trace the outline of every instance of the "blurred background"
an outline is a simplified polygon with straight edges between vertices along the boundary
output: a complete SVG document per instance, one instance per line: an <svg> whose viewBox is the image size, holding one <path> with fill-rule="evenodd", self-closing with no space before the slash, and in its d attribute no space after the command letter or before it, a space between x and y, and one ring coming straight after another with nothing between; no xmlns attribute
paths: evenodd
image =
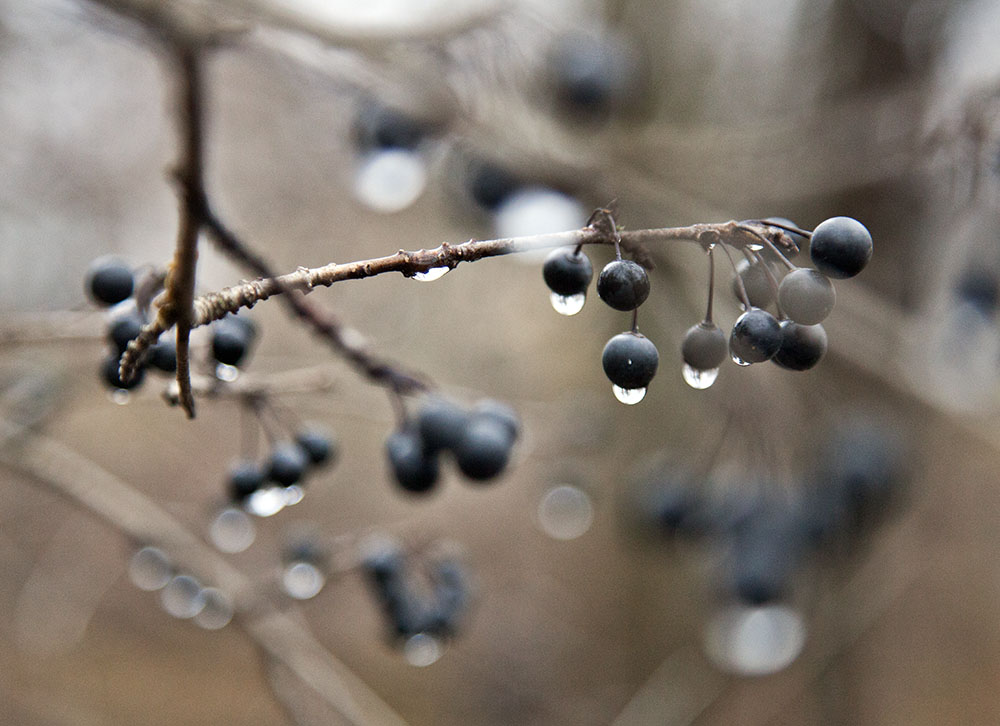
<svg viewBox="0 0 1000 726"><path fill-rule="evenodd" d="M147 0L0 0L0 716L5 724L47 724L992 724L1000 721L1000 614L998 365L1000 6L989 0L738 0L319 2L311 0L187 0L162 8ZM426 283L391 274L314 291L307 299L335 313L380 355L421 373L463 406L494 397L516 408L523 428L509 470L495 483L469 484L449 464L432 494L413 497L394 484L383 447L397 420L386 393L359 377L273 301L253 309L257 344L230 387L201 399L193 422L162 400L170 379L150 370L143 385L124 394L102 380L113 316L87 300L83 282L92 259L113 253L142 275L167 265L176 240L177 80L149 16L155 11L198 36L223 38L206 59L206 186L218 213L281 272L463 241L577 228L613 199L619 224L630 229L782 216L808 229L837 214L861 219L875 238L874 260L859 278L838 282L826 359L810 372L725 364L714 386L695 391L681 378L680 337L704 315L707 270L701 249L681 242L653 248L652 294L639 313L640 328L660 349L660 371L638 406L616 402L599 361L605 342L632 322L593 298L573 317L553 311L537 254L481 260ZM235 458L268 456L267 435L288 436L304 420L334 432L338 461L309 475L302 501L275 513L231 502L226 478ZM364 564L375 542L395 548L418 594L434 589L433 564L449 557L465 572L453 634L393 631ZM208 292L252 276L202 241L197 291ZM740 313L727 260L718 256L716 320L726 330ZM238 392L272 390L260 428ZM205 329L194 334L196 371L214 376ZM611 249L587 250L597 270L612 258Z"/></svg>

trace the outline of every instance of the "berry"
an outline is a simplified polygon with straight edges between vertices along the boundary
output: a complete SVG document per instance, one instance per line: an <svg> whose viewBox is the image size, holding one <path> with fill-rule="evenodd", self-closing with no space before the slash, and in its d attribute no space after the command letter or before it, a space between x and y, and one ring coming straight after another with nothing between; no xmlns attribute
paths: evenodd
<svg viewBox="0 0 1000 726"><path fill-rule="evenodd" d="M472 418L455 452L457 465L465 476L475 481L484 481L494 478L503 471L509 460L514 441L514 437L508 424L498 417L480 414Z"/></svg>
<svg viewBox="0 0 1000 726"><path fill-rule="evenodd" d="M137 368L133 377L129 382L123 382L119 376L120 364L120 359L117 354L113 354L106 358L102 366L102 376L105 381L110 387L118 389L132 389L137 387L143 382L145 371L142 367Z"/></svg>
<svg viewBox="0 0 1000 726"><path fill-rule="evenodd" d="M255 325L248 319L233 315L229 315L222 319L212 323L212 354L216 361L227 365L238 366L250 349L256 334Z"/></svg>
<svg viewBox="0 0 1000 726"><path fill-rule="evenodd" d="M793 574L804 551L804 541L799 512L795 509L789 510L769 498L755 507L731 534L729 558L729 586L736 597L745 604L756 606L779 600L787 591Z"/></svg>
<svg viewBox="0 0 1000 726"><path fill-rule="evenodd" d="M811 236L810 254L814 265L827 276L838 279L849 278L861 272L872 256L873 245L870 233L861 223L851 217L835 217L826 220L816 227Z"/></svg>
<svg viewBox="0 0 1000 726"><path fill-rule="evenodd" d="M309 459L308 455L303 447L296 443L288 441L277 444L272 451L268 466L268 479L284 486L290 486L300 481L308 465Z"/></svg>
<svg viewBox="0 0 1000 726"><path fill-rule="evenodd" d="M481 162L473 165L469 172L468 184L470 193L475 202L488 211L494 211L509 197L521 187L521 182L511 173L503 168L489 163Z"/></svg>
<svg viewBox="0 0 1000 726"><path fill-rule="evenodd" d="M520 431L520 421L518 416L512 407L502 402L492 399L482 399L475 404L473 411L473 415L496 419L503 423L508 430L512 439L516 439L519 435Z"/></svg>
<svg viewBox="0 0 1000 726"><path fill-rule="evenodd" d="M774 356L780 348L782 337L780 324L770 313L758 308L752 308L741 315L735 323L730 338L729 345L730 353L745 364L767 361Z"/></svg>
<svg viewBox="0 0 1000 726"><path fill-rule="evenodd" d="M102 257L91 263L86 278L86 288L90 296L98 303L106 306L116 304L129 298L132 294L134 286L134 280L132 272L126 264L117 258L109 257Z"/></svg>
<svg viewBox="0 0 1000 726"><path fill-rule="evenodd" d="M595 36L576 34L569 34L559 39L551 50L548 64L556 97L576 121L601 119L624 105L637 91L639 73L633 49L623 41L611 35Z"/></svg>
<svg viewBox="0 0 1000 726"><path fill-rule="evenodd" d="M783 313L796 322L805 325L814 325L820 323L828 316L835 304L836 294L832 282L823 274L808 268L799 268L788 273L781 281L778 292L778 303Z"/></svg>
<svg viewBox="0 0 1000 726"><path fill-rule="evenodd" d="M724 333L713 323L707 323L703 321L689 328L683 339L681 349L683 361L692 368L703 371L718 368L726 358L728 348Z"/></svg>
<svg viewBox="0 0 1000 726"><path fill-rule="evenodd" d="M150 348L149 364L162 371L170 373L175 372L177 364L176 357L176 344L174 339L169 337L164 337Z"/></svg>
<svg viewBox="0 0 1000 726"><path fill-rule="evenodd" d="M331 462L336 459L338 453L336 444L330 434L316 427L310 427L299 431L296 435L295 440L298 445L306 454L309 461L313 466Z"/></svg>
<svg viewBox="0 0 1000 726"><path fill-rule="evenodd" d="M439 478L439 462L437 456L425 450L423 442L415 429L405 428L393 432L386 440L386 451L393 474L398 484L406 491L417 493L427 492L433 488Z"/></svg>
<svg viewBox="0 0 1000 726"><path fill-rule="evenodd" d="M116 317L109 323L108 336L110 341L120 356L125 350L129 342L139 336L144 324L144 320L138 310L133 307Z"/></svg>
<svg viewBox="0 0 1000 726"><path fill-rule="evenodd" d="M452 558L432 563L431 574L433 585L433 604L429 612L425 628L427 631L448 634L455 630L455 622L466 605L468 588L467 576L461 564Z"/></svg>
<svg viewBox="0 0 1000 726"><path fill-rule="evenodd" d="M955 291L957 297L988 317L994 316L1000 306L1000 283L995 272L985 269L976 268L965 271L957 283Z"/></svg>
<svg viewBox="0 0 1000 726"><path fill-rule="evenodd" d="M655 345L646 337L638 333L626 332L617 335L610 339L603 350L602 361L604 371L613 384L624 390L632 390L646 388L655 375L658 365L659 356Z"/></svg>
<svg viewBox="0 0 1000 726"><path fill-rule="evenodd" d="M736 266L736 274L742 281L750 304L755 307L764 308L771 304L774 299L774 289L766 271L765 264L757 261L753 263L746 259L741 259ZM733 294L737 299L743 301L740 292L739 283L735 275L732 284ZM771 273L775 274L775 269L771 266Z"/></svg>
<svg viewBox="0 0 1000 726"><path fill-rule="evenodd" d="M785 320L780 323L781 331L781 344L778 351L771 360L782 368L800 371L807 370L817 365L827 350L827 335L822 325L803 325L793 321Z"/></svg>
<svg viewBox="0 0 1000 726"><path fill-rule="evenodd" d="M230 467L228 485L231 499L235 502L241 502L263 486L265 479L265 474L260 465L253 461L247 460L238 460Z"/></svg>
<svg viewBox="0 0 1000 726"><path fill-rule="evenodd" d="M399 149L412 150L416 148L427 134L423 125L411 117L396 109L370 102L361 109L355 124L358 145L364 149Z"/></svg>
<svg viewBox="0 0 1000 726"><path fill-rule="evenodd" d="M598 278L597 289L600 298L611 307L617 310L628 311L635 309L645 301L649 294L650 286L647 274L644 268L634 261L628 260L616 260L609 263L602 270Z"/></svg>
<svg viewBox="0 0 1000 726"><path fill-rule="evenodd" d="M456 403L444 397L432 396L425 400L417 415L417 426L425 449L429 451L449 450L454 451L460 443L469 420L469 414Z"/></svg>
<svg viewBox="0 0 1000 726"><path fill-rule="evenodd" d="M573 247L564 247L553 250L546 259L543 265L543 277L548 287L555 293L566 297L585 293L593 276L593 269L589 258L580 251Z"/></svg>

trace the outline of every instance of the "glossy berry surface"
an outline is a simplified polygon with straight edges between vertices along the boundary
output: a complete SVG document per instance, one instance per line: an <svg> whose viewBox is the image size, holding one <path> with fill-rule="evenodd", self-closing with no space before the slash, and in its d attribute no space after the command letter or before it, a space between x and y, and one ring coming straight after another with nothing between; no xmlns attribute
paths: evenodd
<svg viewBox="0 0 1000 726"><path fill-rule="evenodd" d="M738 262L736 266L736 275L733 279L732 284L733 295L738 300L742 301L739 282L742 281L748 299L752 307L765 308L775 300L775 292L767 272L766 263L758 262L751 263L747 258ZM775 269L771 265L770 271L776 278Z"/></svg>
<svg viewBox="0 0 1000 726"><path fill-rule="evenodd" d="M113 388L129 390L137 387L143 382L145 371L142 367L137 368L133 377L129 382L123 382L119 376L120 364L120 359L118 355L114 354L106 358L102 366L102 377L108 386Z"/></svg>
<svg viewBox="0 0 1000 726"><path fill-rule="evenodd" d="M158 342L151 346L148 361L150 365L162 371L170 373L175 372L177 367L176 352L176 344L174 339L168 336L163 336Z"/></svg>
<svg viewBox="0 0 1000 726"><path fill-rule="evenodd" d="M576 251L574 247L566 247L553 250L546 259L543 265L543 277L550 290L558 295L569 296L585 293L593 276L593 269L589 258L580 251Z"/></svg>
<svg viewBox="0 0 1000 726"><path fill-rule="evenodd" d="M273 481L284 486L289 486L298 482L302 479L309 462L308 456L305 450L296 443L288 441L277 444L271 454L268 464L268 478Z"/></svg>
<svg viewBox="0 0 1000 726"><path fill-rule="evenodd" d="M119 355L124 352L129 342L139 335L145 322L139 312L134 308L114 318L109 324L108 335L110 341Z"/></svg>
<svg viewBox="0 0 1000 726"><path fill-rule="evenodd" d="M265 479L265 473L258 463L248 460L239 460L232 465L229 472L228 487L231 499L235 502L241 502L263 486Z"/></svg>
<svg viewBox="0 0 1000 726"><path fill-rule="evenodd" d="M244 359L248 353L255 337L255 327L249 320L235 316L228 316L212 324L212 354L215 360L226 365L238 366Z"/></svg>
<svg viewBox="0 0 1000 726"><path fill-rule="evenodd" d="M719 367L727 357L727 343L724 332L713 323L701 322L689 328L683 339L681 350L683 359L686 364L697 370L711 370Z"/></svg>
<svg viewBox="0 0 1000 726"><path fill-rule="evenodd" d="M467 477L475 481L486 481L499 475L506 467L513 447L514 439L508 426L499 418L483 415L479 415L472 418L455 452L456 462L461 472Z"/></svg>
<svg viewBox="0 0 1000 726"><path fill-rule="evenodd" d="M88 293L94 301L106 306L115 304L127 299L133 294L134 280L131 269L121 260L111 257L103 257L94 261L89 268L86 279L86 288Z"/></svg>
<svg viewBox="0 0 1000 726"><path fill-rule="evenodd" d="M816 227L812 234L810 248L811 259L818 270L828 276L837 279L850 278L860 273L870 260L873 250L873 243L869 231L858 221L849 217L835 217L826 220Z"/></svg>
<svg viewBox="0 0 1000 726"><path fill-rule="evenodd" d="M306 454L311 465L318 465L332 463L337 457L337 448L333 437L327 432L317 427L307 427L296 434L295 440L298 445Z"/></svg>
<svg viewBox="0 0 1000 726"><path fill-rule="evenodd" d="M800 371L808 370L818 364L827 350L827 335L822 325L802 325L791 320L781 321L781 343L778 351L771 360L776 364L783 368Z"/></svg>
<svg viewBox="0 0 1000 726"><path fill-rule="evenodd" d="M794 321L803 325L814 325L822 322L833 309L836 299L836 293L832 283L824 274L808 268L799 268L788 273L781 281L778 292L778 302L782 312Z"/></svg>
<svg viewBox="0 0 1000 726"><path fill-rule="evenodd" d="M636 262L629 260L616 260L609 263L602 270L598 278L597 289L600 298L613 309L624 311L630 311L641 305L647 299L650 289L650 283L645 269Z"/></svg>
<svg viewBox="0 0 1000 726"><path fill-rule="evenodd" d="M499 421L506 427L512 438L516 439L519 435L520 431L520 420L515 410L507 404L494 399L482 399L476 403L473 409L473 414L477 417L493 418Z"/></svg>
<svg viewBox="0 0 1000 726"><path fill-rule="evenodd" d="M656 374L659 358L656 346L646 337L638 333L626 332L617 335L610 339L603 350L602 363L606 375L613 384L627 390L646 388Z"/></svg>
<svg viewBox="0 0 1000 726"><path fill-rule="evenodd" d="M735 323L730 338L729 348L732 355L738 358L746 364L762 362L771 359L780 348L782 336L779 322L769 313L758 308L751 308L740 316Z"/></svg>
<svg viewBox="0 0 1000 726"><path fill-rule="evenodd" d="M426 492L432 489L439 477L439 462L437 456L426 451L417 430L407 428L395 431L386 439L386 451L394 478L404 490L415 493Z"/></svg>
<svg viewBox="0 0 1000 726"><path fill-rule="evenodd" d="M448 450L454 451L461 440L469 421L470 415L465 409L452 400L439 396L431 396L424 401L417 415L417 427L425 448L430 451Z"/></svg>

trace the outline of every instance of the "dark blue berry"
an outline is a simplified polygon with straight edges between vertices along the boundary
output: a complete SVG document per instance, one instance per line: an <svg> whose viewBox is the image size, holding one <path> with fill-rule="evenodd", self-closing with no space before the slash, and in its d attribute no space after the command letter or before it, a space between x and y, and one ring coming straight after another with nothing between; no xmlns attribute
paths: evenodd
<svg viewBox="0 0 1000 726"><path fill-rule="evenodd" d="M547 285L552 292L566 297L585 293L593 276L593 269L589 258L580 251L573 247L565 247L553 250L547 257L543 265L543 277Z"/></svg>
<svg viewBox="0 0 1000 726"><path fill-rule="evenodd" d="M808 370L818 364L827 350L827 336L822 325L802 325L789 320L781 321L781 343L778 351L771 360L782 368L800 371Z"/></svg>
<svg viewBox="0 0 1000 726"><path fill-rule="evenodd" d="M516 439L519 435L520 431L520 420L515 410L509 405L494 399L482 399L476 403L473 409L473 414L478 417L484 417L496 419L502 423L507 429L512 439Z"/></svg>
<svg viewBox="0 0 1000 726"><path fill-rule="evenodd" d="M475 481L484 481L494 478L504 470L509 460L514 441L509 425L499 418L480 414L471 419L455 452L457 465L465 476Z"/></svg>
<svg viewBox="0 0 1000 726"><path fill-rule="evenodd" d="M310 427L297 432L295 439L297 444L305 451L311 464L318 465L330 463L336 459L338 453L336 443L329 433L316 427Z"/></svg>
<svg viewBox="0 0 1000 726"><path fill-rule="evenodd" d="M782 337L780 324L770 313L758 308L751 308L740 316L734 325L730 338L730 353L745 363L756 363L768 360L774 356L780 348Z"/></svg>
<svg viewBox="0 0 1000 726"><path fill-rule="evenodd" d="M393 432L386 440L386 451L394 478L404 490L415 493L429 492L434 486L439 478L439 460L435 454L426 450L418 431L411 428L405 428Z"/></svg>
<svg viewBox="0 0 1000 726"><path fill-rule="evenodd" d="M602 365L607 376L614 385L626 390L633 390L647 387L657 372L659 356L656 347L650 340L641 334L632 332L617 334L607 342L602 354Z"/></svg>
<svg viewBox="0 0 1000 726"><path fill-rule="evenodd" d="M683 361L693 369L703 371L718 368L726 358L728 348L724 333L713 323L701 322L689 328L682 341L681 349Z"/></svg>
<svg viewBox="0 0 1000 726"><path fill-rule="evenodd" d="M90 296L98 303L106 306L116 304L129 298L132 294L134 286L134 280L132 271L125 263L118 259L111 257L102 257L92 262L88 271L86 281L86 288Z"/></svg>
<svg viewBox="0 0 1000 726"><path fill-rule="evenodd" d="M853 277L862 271L872 257L873 245L870 233L861 223L851 217L835 217L826 220L816 227L812 234L810 248L811 258L817 269L829 277L840 279Z"/></svg>
<svg viewBox="0 0 1000 726"><path fill-rule="evenodd" d="M429 451L454 450L458 447L470 419L470 414L462 407L450 399L439 396L430 396L422 404L417 415L417 427L425 449Z"/></svg>
<svg viewBox="0 0 1000 726"><path fill-rule="evenodd" d="M144 325L144 320L138 310L132 308L117 316L109 323L108 336L110 341L119 355L123 353L131 340L135 339L140 333Z"/></svg>
<svg viewBox="0 0 1000 726"><path fill-rule="evenodd" d="M265 481L265 472L259 464L250 460L238 460L230 467L228 483L229 493L232 501L239 503L243 501L263 486Z"/></svg>
<svg viewBox="0 0 1000 726"><path fill-rule="evenodd" d="M623 311L629 311L635 309L645 301L650 291L650 285L647 273L642 266L632 260L616 260L609 263L602 270L598 278L597 289L600 298L612 308Z"/></svg>
<svg viewBox="0 0 1000 726"><path fill-rule="evenodd" d="M425 125L399 110L373 102L370 102L363 106L357 118L355 126L358 144L363 149L415 149L425 137L428 131Z"/></svg>
<svg viewBox="0 0 1000 726"><path fill-rule="evenodd" d="M252 322L248 319L230 315L220 320L216 321L211 325L212 335L212 353L215 360L226 365L237 366L241 363L249 351L255 337L256 329Z"/></svg>
<svg viewBox="0 0 1000 726"><path fill-rule="evenodd" d="M468 181L470 193L475 202L488 211L494 211L509 197L522 187L522 182L515 175L499 166L483 162L473 164L469 171Z"/></svg>
<svg viewBox="0 0 1000 726"><path fill-rule="evenodd" d="M297 483L302 479L309 462L309 458L305 450L298 444L290 441L278 443L272 451L268 464L268 479L284 486L290 486Z"/></svg>
<svg viewBox="0 0 1000 726"><path fill-rule="evenodd" d="M170 373L175 372L177 367L176 352L176 344L174 338L165 336L150 348L149 361L150 365L162 371Z"/></svg>
<svg viewBox="0 0 1000 726"><path fill-rule="evenodd" d="M132 379L126 383L122 381L119 375L120 365L120 359L118 355L113 354L106 358L102 366L102 376L104 380L110 387L118 389L132 389L137 387L143 382L145 371L142 367L137 368Z"/></svg>

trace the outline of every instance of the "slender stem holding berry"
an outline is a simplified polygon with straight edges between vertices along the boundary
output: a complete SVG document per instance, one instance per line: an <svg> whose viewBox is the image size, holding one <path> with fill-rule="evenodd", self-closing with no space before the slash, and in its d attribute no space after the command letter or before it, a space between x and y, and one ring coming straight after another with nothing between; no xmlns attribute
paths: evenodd
<svg viewBox="0 0 1000 726"><path fill-rule="evenodd" d="M779 283L773 272L760 253L755 251L751 251L746 247L744 251L752 263L756 262L763 271L776 302L779 296L778 292L779 288ZM784 319L785 316L781 313L780 304L776 303L778 305L779 319ZM792 269L797 269L793 264Z"/></svg>
<svg viewBox="0 0 1000 726"><path fill-rule="evenodd" d="M738 290L740 298L745 310L750 310L752 306L750 302L746 288L737 268L735 261L727 246L722 243L722 248L728 259L734 271Z"/></svg>
<svg viewBox="0 0 1000 726"><path fill-rule="evenodd" d="M638 326L637 322L638 310L638 306L632 310L632 324L631 331L634 333L638 333Z"/></svg>
<svg viewBox="0 0 1000 726"><path fill-rule="evenodd" d="M714 252L715 248L714 246L709 249L707 253L709 264L708 299L704 321L706 325L713 325L713 312L715 281Z"/></svg>
<svg viewBox="0 0 1000 726"><path fill-rule="evenodd" d="M758 225L766 227L772 227L780 229L784 231L799 235L807 239L811 238L812 234L810 231L804 230L794 226L772 221L760 220L750 220L746 223L749 224Z"/></svg>

